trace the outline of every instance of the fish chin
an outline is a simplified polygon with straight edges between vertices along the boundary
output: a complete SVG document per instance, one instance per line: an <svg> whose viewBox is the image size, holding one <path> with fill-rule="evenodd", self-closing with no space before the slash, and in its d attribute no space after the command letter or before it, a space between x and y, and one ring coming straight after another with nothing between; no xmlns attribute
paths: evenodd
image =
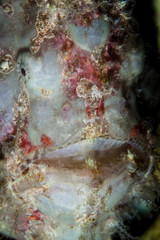
<svg viewBox="0 0 160 240"><path fill-rule="evenodd" d="M88 228L94 235L95 239L107 236L111 229L117 227L111 209L115 209L119 203L124 202L129 193L135 188L131 176L137 178L134 175L139 163L139 173L142 162L144 168L142 153L139 153L139 159L132 166L129 157L129 151L135 152L136 155L139 151L130 144L120 140L100 138L84 140L47 153L42 157L34 161L30 168L31 175L31 179L26 181L12 184L12 188L17 195L22 199L33 204L34 208L39 210L45 217L55 221L56 234L55 239L77 239L82 236L85 238L89 237ZM39 179L39 174L41 174L41 182ZM101 228L101 233L99 230L99 225ZM65 230L66 234L62 234Z"/></svg>
<svg viewBox="0 0 160 240"><path fill-rule="evenodd" d="M31 181L27 185L25 181L23 187L22 184L14 183L13 184L14 193L26 201L32 203L34 207L47 217L54 219L56 223L56 234L55 239L68 239L68 237L72 239L77 239L80 237L88 238L88 227L92 231L96 239L107 236L108 232L106 226L110 222L110 228L114 228L115 222L111 213L110 210L115 208L126 196L131 190L133 186L129 173L129 161L127 166L120 156L124 156L127 155L127 151L133 147L123 141L121 141L111 139L97 138L97 139L85 140L79 142L60 149L55 150L43 156L44 158L36 159L30 171L33 172ZM41 182L36 181L36 172L39 168L41 172ZM99 232L99 226L101 226L101 232ZM34 186L32 182L35 177ZM66 232L65 236L62 232Z"/></svg>

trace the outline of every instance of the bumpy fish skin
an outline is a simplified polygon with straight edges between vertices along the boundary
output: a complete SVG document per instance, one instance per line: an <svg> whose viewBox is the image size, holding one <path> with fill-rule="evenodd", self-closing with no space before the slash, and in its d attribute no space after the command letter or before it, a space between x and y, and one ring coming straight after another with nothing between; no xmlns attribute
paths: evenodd
<svg viewBox="0 0 160 240"><path fill-rule="evenodd" d="M78 240L86 239L90 240L111 239L112 234L118 231L123 236L130 237L124 224L124 220L131 214L138 217L150 215L155 206L155 202L159 194L159 173L156 167L158 162L154 157L151 149L152 141L150 129L139 115L136 101L137 97L133 88L136 84L145 64L145 56L142 43L136 34L136 23L132 16L134 1L130 0L122 1L64 0L58 1L50 0L11 0L7 2L2 0L0 4L0 24L1 28L0 49L0 148L1 152L0 171L1 188L0 193L0 232L18 240L48 239L63 240Z"/></svg>

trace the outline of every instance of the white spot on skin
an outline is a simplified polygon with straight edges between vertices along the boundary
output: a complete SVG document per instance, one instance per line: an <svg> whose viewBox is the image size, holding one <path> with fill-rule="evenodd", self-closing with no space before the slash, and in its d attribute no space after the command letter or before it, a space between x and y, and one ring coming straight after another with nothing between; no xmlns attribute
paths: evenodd
<svg viewBox="0 0 160 240"><path fill-rule="evenodd" d="M12 72L15 68L15 64L12 56L8 54L4 55L0 60L0 73L3 73L8 74Z"/></svg>
<svg viewBox="0 0 160 240"><path fill-rule="evenodd" d="M96 160L92 158L89 158L85 160L86 164L91 168L93 169L97 169L97 167Z"/></svg>

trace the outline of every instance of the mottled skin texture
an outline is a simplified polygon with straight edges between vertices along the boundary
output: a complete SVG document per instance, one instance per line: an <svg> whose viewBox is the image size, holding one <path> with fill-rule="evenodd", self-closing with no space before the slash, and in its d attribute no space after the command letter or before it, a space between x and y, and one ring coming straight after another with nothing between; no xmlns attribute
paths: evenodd
<svg viewBox="0 0 160 240"><path fill-rule="evenodd" d="M129 238L123 222L125 218L141 216L142 209L144 215L150 215L158 197L159 180L157 176L156 161L151 150L152 139L150 134L150 130L138 113L136 102L137 97L133 88L143 70L144 62L144 56L142 44L136 35L136 25L131 12L134 1L76 1L38 1L22 1L0 2L0 24L5 23L1 31L2 37L0 41L0 138L1 149L0 176L2 186L0 192L0 231L19 240L41 239L72 240L87 239L91 240L110 239L111 235L116 231Z"/></svg>

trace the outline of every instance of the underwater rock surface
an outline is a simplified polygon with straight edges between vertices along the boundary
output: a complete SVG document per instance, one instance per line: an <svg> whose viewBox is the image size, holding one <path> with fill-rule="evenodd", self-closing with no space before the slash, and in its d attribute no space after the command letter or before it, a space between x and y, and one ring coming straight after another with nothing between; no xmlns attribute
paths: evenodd
<svg viewBox="0 0 160 240"><path fill-rule="evenodd" d="M130 0L126 1L63 0L59 1L49 0L9 0L8 2L1 0L0 6L0 154L0 232L18 240L50 239L61 240L109 240L116 231L123 239L132 237L124 223L134 218L150 217L159 198L159 177L158 162L153 149L153 140L150 125L139 113L137 103L138 93L143 92L149 102L151 95L146 87L140 90L139 86L146 86L144 78L139 84L139 77L143 72L145 64L145 53L142 41L138 38L136 21L132 17L134 1Z"/></svg>

